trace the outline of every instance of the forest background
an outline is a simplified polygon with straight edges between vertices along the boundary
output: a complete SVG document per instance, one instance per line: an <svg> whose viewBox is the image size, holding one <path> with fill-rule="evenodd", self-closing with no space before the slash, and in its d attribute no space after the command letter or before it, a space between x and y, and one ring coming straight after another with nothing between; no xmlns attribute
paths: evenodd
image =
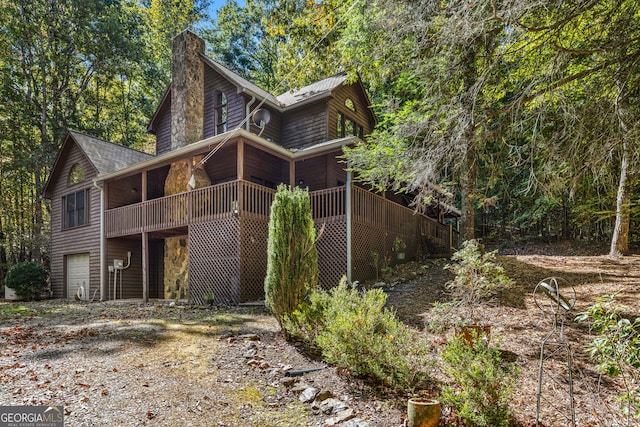
<svg viewBox="0 0 640 427"><path fill-rule="evenodd" d="M215 10L207 0L0 0L0 281L10 265L30 259L48 265L49 204L41 195L67 129L73 129L144 151L153 152L153 138L145 129L170 81L171 40L178 32L190 27L207 42L208 55L276 95L340 72L363 79L380 124L365 144L347 151L350 166L370 185L417 193L416 208L442 197L462 209L461 233L463 238L480 237L498 241L579 239L610 244L610 254L627 254L639 240L640 205L638 201L640 106L640 2L629 0L596 1L592 0L496 0L423 2L407 0L266 0L228 1Z"/></svg>

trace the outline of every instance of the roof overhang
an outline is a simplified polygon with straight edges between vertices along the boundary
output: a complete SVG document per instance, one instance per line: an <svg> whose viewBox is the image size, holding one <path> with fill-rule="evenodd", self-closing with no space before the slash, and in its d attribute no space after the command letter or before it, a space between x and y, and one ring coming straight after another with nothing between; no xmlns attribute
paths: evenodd
<svg viewBox="0 0 640 427"><path fill-rule="evenodd" d="M294 151L282 147L255 134L242 129L235 130L218 135L200 141L160 155L147 160L111 173L100 175L93 180L98 183L118 178L134 175L144 170L166 165L189 156L209 152L221 144L242 139L249 141L254 145L261 147L285 159L294 161L299 159L311 157L338 150L344 146L353 144L357 141L357 137L350 137L329 141Z"/></svg>

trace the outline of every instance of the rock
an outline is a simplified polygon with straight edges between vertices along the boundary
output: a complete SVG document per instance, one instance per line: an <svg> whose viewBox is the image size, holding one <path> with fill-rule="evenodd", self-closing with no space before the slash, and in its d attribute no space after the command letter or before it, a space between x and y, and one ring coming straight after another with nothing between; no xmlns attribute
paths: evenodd
<svg viewBox="0 0 640 427"><path fill-rule="evenodd" d="M246 341L244 345L245 345L245 348L249 350L252 349L257 349L257 345L255 341Z"/></svg>
<svg viewBox="0 0 640 427"><path fill-rule="evenodd" d="M382 281L381 282L377 282L372 285L372 288L376 289L377 288L384 288L386 285L386 283Z"/></svg>
<svg viewBox="0 0 640 427"><path fill-rule="evenodd" d="M306 403L310 402L314 400L319 391L319 390L313 387L308 387L310 388L307 388L300 394L299 399L302 403Z"/></svg>
<svg viewBox="0 0 640 427"><path fill-rule="evenodd" d="M255 357L257 354L257 350L253 348L254 349L250 349L243 354L243 357L249 359Z"/></svg>
<svg viewBox="0 0 640 427"><path fill-rule="evenodd" d="M326 390L322 390L315 396L315 400L319 402L321 402L329 398L335 397L331 391Z"/></svg>
<svg viewBox="0 0 640 427"><path fill-rule="evenodd" d="M369 427L369 423L364 420L360 418L353 418L349 420L340 425L342 427Z"/></svg>
<svg viewBox="0 0 640 427"><path fill-rule="evenodd" d="M271 368L266 369L266 374L272 377L274 377L281 373L281 369L279 368L275 368L271 367Z"/></svg>
<svg viewBox="0 0 640 427"><path fill-rule="evenodd" d="M328 398L320 403L319 407L321 411L325 414L330 415L335 414L347 408L346 404L334 398Z"/></svg>
<svg viewBox="0 0 640 427"><path fill-rule="evenodd" d="M336 413L334 417L328 418L325 422L325 426L333 426L355 418L355 411L351 408L347 408Z"/></svg>
<svg viewBox="0 0 640 427"><path fill-rule="evenodd" d="M294 393L300 393L311 386L308 384L304 382L301 382L297 384L290 390Z"/></svg>

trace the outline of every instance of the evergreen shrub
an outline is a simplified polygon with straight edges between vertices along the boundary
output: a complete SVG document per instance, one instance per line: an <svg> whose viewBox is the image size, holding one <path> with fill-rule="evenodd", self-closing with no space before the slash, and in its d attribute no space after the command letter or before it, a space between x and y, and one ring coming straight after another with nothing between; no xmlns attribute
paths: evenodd
<svg viewBox="0 0 640 427"><path fill-rule="evenodd" d="M472 342L467 341L461 336L457 336L444 346L441 354L445 364L444 371L452 378L452 383L443 387L441 393L441 399L443 403L452 407L465 425L470 427L481 426L493 427L508 426L512 420L512 415L509 406L512 391L519 374L519 368L514 364L510 364L503 361L498 346L492 346L489 340L484 336L475 333Z"/></svg>
<svg viewBox="0 0 640 427"><path fill-rule="evenodd" d="M21 299L30 300L38 300L41 296L48 288L47 280L48 276L48 272L40 265L34 262L24 262L16 264L9 269L5 278L5 285L10 288L14 289L17 297Z"/></svg>
<svg viewBox="0 0 640 427"><path fill-rule="evenodd" d="M272 204L269 226L267 271L264 284L265 290L265 304L271 311L281 325L285 316L294 311L307 295L310 290L318 286L318 257L315 245L316 233L313 221L308 191L296 187L292 189L280 184Z"/></svg>
<svg viewBox="0 0 640 427"><path fill-rule="evenodd" d="M398 389L410 389L426 385L430 363L428 356L428 347L423 340L418 337L416 332L399 321L392 310L385 308L386 296L380 289L370 290L362 294L343 279L339 285L329 291L317 290L311 293L308 301L303 304L287 318L285 325L293 336L300 338L321 351L324 360L336 366L347 369L355 376L370 378L379 383Z"/></svg>

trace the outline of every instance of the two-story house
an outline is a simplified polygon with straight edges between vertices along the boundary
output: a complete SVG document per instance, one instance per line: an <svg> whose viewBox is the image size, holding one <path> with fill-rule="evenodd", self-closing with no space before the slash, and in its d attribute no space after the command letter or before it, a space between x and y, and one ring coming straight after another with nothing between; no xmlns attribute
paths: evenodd
<svg viewBox="0 0 640 427"><path fill-rule="evenodd" d="M407 260L422 252L448 252L457 237L450 227L442 224L442 213L436 205L434 218L413 212L405 195L375 194L354 183L341 156L343 146L353 144L373 130L376 120L361 82L350 83L340 74L275 97L204 55L204 41L188 30L173 39L172 82L147 128L156 138L156 152L153 156L70 130L66 137L46 187L45 196L51 200L51 285L55 297L88 299L147 298L185 299L201 304L210 291L218 302L235 303L263 298L263 283L266 270L269 209L278 183L301 186L309 190L316 228L323 230L318 241L320 281L326 288L335 285L344 274L357 281L375 275L378 265L391 257L394 240L404 242Z"/></svg>

